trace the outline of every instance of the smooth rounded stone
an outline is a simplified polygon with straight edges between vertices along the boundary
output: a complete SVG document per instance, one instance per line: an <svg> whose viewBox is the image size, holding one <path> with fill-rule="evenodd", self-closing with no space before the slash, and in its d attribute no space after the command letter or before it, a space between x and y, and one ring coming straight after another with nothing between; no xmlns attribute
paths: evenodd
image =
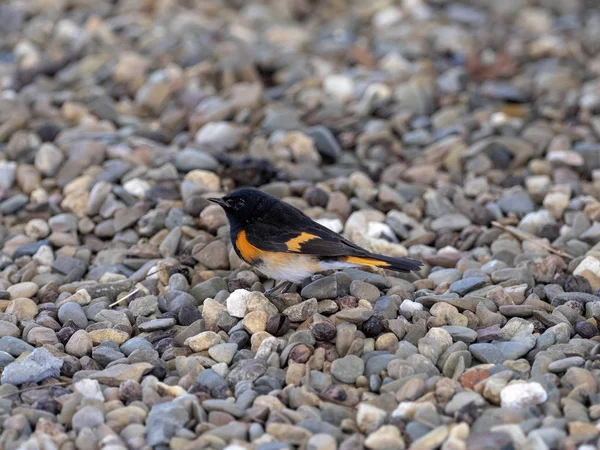
<svg viewBox="0 0 600 450"><path fill-rule="evenodd" d="M44 327L40 326L33 326L32 328L24 330L27 337L27 341L31 344L36 346L49 345L53 345L58 343L58 339L54 330Z"/></svg>
<svg viewBox="0 0 600 450"><path fill-rule="evenodd" d="M82 357L91 354L93 346L92 340L88 333L84 330L77 330L71 337L65 346L65 351L69 354L78 357Z"/></svg>
<svg viewBox="0 0 600 450"><path fill-rule="evenodd" d="M283 423L271 423L266 425L266 432L278 441L287 443L291 445L304 445L311 436L312 434L307 430L296 426Z"/></svg>
<svg viewBox="0 0 600 450"><path fill-rule="evenodd" d="M446 303L453 306L459 310L465 310L473 312L476 312L477 308L476 303L472 299L466 298L460 298L455 294L446 294L439 296L428 295L420 296L414 300L427 308L431 308L434 304L439 303Z"/></svg>
<svg viewBox="0 0 600 450"><path fill-rule="evenodd" d="M331 374L338 380L344 383L354 384L359 376L363 375L365 368L365 363L360 357L353 355L348 355L344 357L333 361L331 365Z"/></svg>
<svg viewBox="0 0 600 450"><path fill-rule="evenodd" d="M130 364L115 364L101 371L92 373L88 378L96 380L100 383L108 386L117 387L122 383L129 380L139 382L144 374L149 372L153 368L152 364L145 362Z"/></svg>
<svg viewBox="0 0 600 450"><path fill-rule="evenodd" d="M519 216L523 216L534 211L535 205L529 196L529 195L523 192L505 195L498 201L498 204L502 210L506 213L513 213Z"/></svg>
<svg viewBox="0 0 600 450"><path fill-rule="evenodd" d="M437 232L444 230L458 231L462 230L467 227L471 224L471 220L467 217L461 214L447 214L439 217L432 221L430 225L432 231Z"/></svg>
<svg viewBox="0 0 600 450"><path fill-rule="evenodd" d="M484 286L489 283L488 279L483 277L473 277L469 278L465 278L455 282L450 285L450 291L456 293L461 296L463 296L470 292L480 288Z"/></svg>
<svg viewBox="0 0 600 450"><path fill-rule="evenodd" d="M532 339L528 341L526 340L520 340L516 342L496 342L492 344L498 348L502 353L506 359L516 360L526 355L535 345L535 338L532 337Z"/></svg>
<svg viewBox="0 0 600 450"><path fill-rule="evenodd" d="M198 309L199 308L189 305L185 305L178 311L178 321L180 325L184 326L188 326L197 321L202 319L202 315Z"/></svg>
<svg viewBox="0 0 600 450"><path fill-rule="evenodd" d="M95 315L94 320L98 323L109 323L113 326L117 326L119 325L123 327L129 328L131 324L129 318L125 312L121 310L103 309Z"/></svg>
<svg viewBox="0 0 600 450"><path fill-rule="evenodd" d="M64 324L71 321L81 328L86 328L88 325L88 320L82 307L82 306L77 303L73 302L69 302L62 305L58 310L58 318L61 323Z"/></svg>
<svg viewBox="0 0 600 450"><path fill-rule="evenodd" d="M10 293L11 299L22 298L32 298L37 292L39 288L36 283L30 282L22 282L8 287L7 290Z"/></svg>
<svg viewBox="0 0 600 450"><path fill-rule="evenodd" d="M162 330L167 329L172 327L176 324L176 320L173 318L166 318L162 319L155 319L144 322L138 325L138 329L143 332L150 332L158 330Z"/></svg>
<svg viewBox="0 0 600 450"><path fill-rule="evenodd" d="M200 389L210 393L214 397L218 398L222 398L227 392L229 388L226 380L222 376L211 369L206 369L198 374L196 381L197 385Z"/></svg>
<svg viewBox="0 0 600 450"><path fill-rule="evenodd" d="M1 202L0 203L0 212L6 215L14 214L20 210L29 203L29 199L26 195L20 194L16 194Z"/></svg>
<svg viewBox="0 0 600 450"><path fill-rule="evenodd" d="M576 324L575 328L575 332L584 338L589 339L599 335L600 333L598 327L587 321L581 321Z"/></svg>
<svg viewBox="0 0 600 450"><path fill-rule="evenodd" d="M162 311L169 312L178 313L183 306L197 306L197 302L195 298L191 295L185 292L179 291L171 291L159 296L158 301L159 309Z"/></svg>
<svg viewBox="0 0 600 450"><path fill-rule="evenodd" d="M253 359L254 360L242 360L238 362L233 366L226 379L230 386L235 386L238 382L246 380L254 381L263 375L267 372L267 366L265 361Z"/></svg>
<svg viewBox="0 0 600 450"><path fill-rule="evenodd" d="M224 343L222 344L218 344L213 346L208 349L209 354L215 361L230 364L234 356L238 349L237 344L233 343Z"/></svg>
<svg viewBox="0 0 600 450"><path fill-rule="evenodd" d="M504 408L526 408L544 403L548 397L546 390L538 382L531 382L527 383L513 383L503 388L500 394L501 400L501 406Z"/></svg>
<svg viewBox="0 0 600 450"><path fill-rule="evenodd" d="M138 337L134 337L124 342L120 347L121 352L125 355L128 356L136 350L152 350L153 348L152 344L144 338Z"/></svg>
<svg viewBox="0 0 600 450"><path fill-rule="evenodd" d="M481 407L486 406L487 402L482 395L476 392L472 391L463 391L455 394L452 398L446 405L444 410L446 414L452 416L467 406L467 405L472 404L477 407Z"/></svg>
<svg viewBox="0 0 600 450"><path fill-rule="evenodd" d="M576 301L585 304L592 302L596 302L600 301L600 297L590 294L578 292L569 292L565 293L561 293L553 297L551 301L552 306L557 307L562 305L570 301Z"/></svg>
<svg viewBox="0 0 600 450"><path fill-rule="evenodd" d="M15 360L15 357L14 357L8 353L4 352L5 351L0 351L0 369L3 369Z"/></svg>
<svg viewBox="0 0 600 450"><path fill-rule="evenodd" d="M255 310L257 311L252 311L246 314L242 322L245 329L251 334L261 332L266 330L267 323L269 318L269 314L265 311Z"/></svg>
<svg viewBox="0 0 600 450"><path fill-rule="evenodd" d="M148 316L158 312L158 300L156 296L149 295L141 297L135 299L129 303L128 307L131 312L135 317L142 316Z"/></svg>
<svg viewBox="0 0 600 450"><path fill-rule="evenodd" d="M2 320L0 320L0 338L7 336L9 336L17 338L21 335L21 331L18 326L12 323Z"/></svg>
<svg viewBox="0 0 600 450"><path fill-rule="evenodd" d="M285 309L282 313L292 322L302 322L313 316L317 312L318 308L318 304L317 299L313 298L310 299L302 302L296 305L291 306Z"/></svg>
<svg viewBox="0 0 600 450"><path fill-rule="evenodd" d="M51 143L43 143L36 154L34 164L37 169L43 174L50 177L56 174L64 160L64 156L61 150Z"/></svg>
<svg viewBox="0 0 600 450"><path fill-rule="evenodd" d="M186 278L183 274L179 273L175 273L169 277L169 289L176 290L186 292L189 290L189 284Z"/></svg>
<svg viewBox="0 0 600 450"><path fill-rule="evenodd" d="M428 275L428 279L432 280L436 286L446 283L451 284L461 279L463 275L456 269L449 268L451 269L444 269L436 270L432 272Z"/></svg>
<svg viewBox="0 0 600 450"><path fill-rule="evenodd" d="M337 450L337 443L335 437L328 434L321 433L312 435L307 442L307 450Z"/></svg>
<svg viewBox="0 0 600 450"><path fill-rule="evenodd" d="M198 150L190 148L187 148L177 153L174 163L177 169L182 172L189 172L193 170L206 170L215 171L219 166L215 158L208 153Z"/></svg>
<svg viewBox="0 0 600 450"><path fill-rule="evenodd" d="M416 421L410 421L406 426L406 431L405 429L406 434L412 442L417 442L421 438L426 435L431 431L431 427Z"/></svg>
<svg viewBox="0 0 600 450"><path fill-rule="evenodd" d="M202 402L202 407L207 411L221 411L226 412L237 418L241 417L245 413L239 406L232 402L226 400L214 399L210 399Z"/></svg>
<svg viewBox="0 0 600 450"><path fill-rule="evenodd" d="M186 423L190 420L190 408L178 402L166 402L153 405L146 419L147 441L148 445L153 447L168 444L179 428L184 428Z"/></svg>
<svg viewBox="0 0 600 450"><path fill-rule="evenodd" d="M400 358L394 354L382 353L384 354L372 354L375 353L380 353L378 352L372 352L366 360L365 373L366 377L370 377L373 375L380 375L382 371L388 368L389 363L394 360Z"/></svg>
<svg viewBox="0 0 600 450"><path fill-rule="evenodd" d="M506 359L501 350L492 344L486 343L477 343L469 345L469 350L475 358L483 363L490 364L499 364L503 363Z"/></svg>
<svg viewBox="0 0 600 450"><path fill-rule="evenodd" d="M346 308L336 313L335 317L339 320L356 324L360 324L368 320L374 313L373 309L369 309L362 307L355 308Z"/></svg>
<svg viewBox="0 0 600 450"><path fill-rule="evenodd" d="M433 449L437 448L441 445L446 441L449 434L449 430L447 426L439 426L428 432L424 435L418 439L412 442L411 446L415 448L422 449Z"/></svg>
<svg viewBox="0 0 600 450"><path fill-rule="evenodd" d="M388 278L378 274L363 271L357 268L347 268L349 269L344 269L343 273L349 276L351 280L358 280L366 282L375 286L380 289L387 289L391 287L391 283Z"/></svg>
<svg viewBox="0 0 600 450"><path fill-rule="evenodd" d="M460 326L444 326L441 328L449 333L452 338L454 342L460 341L461 342L465 342L466 344L470 344L476 341L478 336L477 332L469 328Z"/></svg>
<svg viewBox="0 0 600 450"><path fill-rule="evenodd" d="M309 284L302 289L301 294L303 298L314 298L317 300L336 298L338 295L338 284L336 278L333 276L329 276L317 280Z"/></svg>
<svg viewBox="0 0 600 450"><path fill-rule="evenodd" d="M74 430L79 431L85 428L94 428L104 423L104 416L101 410L95 407L91 406L84 406L75 413L72 418L72 426Z"/></svg>
<svg viewBox="0 0 600 450"><path fill-rule="evenodd" d="M350 294L358 299L365 299L372 303L376 301L380 297L380 293L379 289L375 286L365 282L358 280L353 280L350 286Z"/></svg>
<svg viewBox="0 0 600 450"><path fill-rule="evenodd" d="M471 432L466 441L466 450L489 449L498 449L511 448L513 444L511 437L508 433L501 432L482 431L484 432Z"/></svg>
<svg viewBox="0 0 600 450"><path fill-rule="evenodd" d="M88 216L95 216L100 212L101 208L108 196L111 192L113 187L111 183L100 181L94 185L90 192L86 207L86 212Z"/></svg>
<svg viewBox="0 0 600 450"><path fill-rule="evenodd" d="M227 291L228 287L227 283L223 278L217 277L212 278L196 285L191 289L190 294L194 297L198 304L202 304L207 298L214 298L218 292L223 291Z"/></svg>
<svg viewBox="0 0 600 450"><path fill-rule="evenodd" d="M227 247L225 243L219 240L206 244L198 253L194 253L194 258L200 263L209 269L215 270L222 269L229 269L229 259ZM174 249L172 254L176 254L176 249Z"/></svg>
<svg viewBox="0 0 600 450"><path fill-rule="evenodd" d="M100 345L93 349L91 357L92 356L93 360L97 362L104 367L113 362L122 359L125 355L118 350L118 349L111 346L104 345Z"/></svg>
<svg viewBox="0 0 600 450"><path fill-rule="evenodd" d="M7 365L2 372L1 381L2 384L8 384L19 385L25 383L32 383L39 382L48 378L60 376L60 370L63 364L62 360L54 356L46 348L38 348L33 350L30 354Z"/></svg>
<svg viewBox="0 0 600 450"><path fill-rule="evenodd" d="M210 331L206 331L198 334L198 335L187 338L184 344L190 347L193 351L198 352L202 351L207 350L214 345L220 344L222 340L221 336L214 332Z"/></svg>
<svg viewBox="0 0 600 450"><path fill-rule="evenodd" d="M250 295L250 291L243 289L237 289L228 296L227 301L227 312L233 317L244 318L247 310L247 305Z"/></svg>
<svg viewBox="0 0 600 450"><path fill-rule="evenodd" d="M414 315L419 313L424 310L424 306L420 303L414 302L405 298L400 305L400 313L406 317L411 317Z"/></svg>
<svg viewBox="0 0 600 450"><path fill-rule="evenodd" d="M534 307L529 305L503 305L499 307L499 312L506 317L519 317L524 318L531 317L534 311Z"/></svg>
<svg viewBox="0 0 600 450"><path fill-rule="evenodd" d="M38 313L38 307L34 301L30 299L26 298L18 298L11 301L6 309L6 313L9 314L14 315L19 322L25 319L33 319Z"/></svg>
<svg viewBox="0 0 600 450"><path fill-rule="evenodd" d="M566 371L572 367L582 367L585 363L584 357L576 356L565 358L553 362L548 365L548 370L553 373L561 373Z"/></svg>
<svg viewBox="0 0 600 450"><path fill-rule="evenodd" d="M220 122L209 122L199 129L195 136L195 142L198 144L205 145L214 150L221 151L232 149L237 146L243 137L241 131L233 124L222 121Z"/></svg>
<svg viewBox="0 0 600 450"><path fill-rule="evenodd" d="M124 342L128 340L130 336L127 332L116 329L101 329L97 330L89 331L89 335L95 345L101 344L106 341L112 341L119 345L123 344Z"/></svg>
<svg viewBox="0 0 600 450"><path fill-rule="evenodd" d="M387 415L386 411L374 406L364 403L359 404L356 416L356 422L361 432L368 434L376 430L384 424Z"/></svg>
<svg viewBox="0 0 600 450"><path fill-rule="evenodd" d="M369 435L365 440L364 445L370 450L404 450L405 444L400 432L396 426L390 425L385 425Z"/></svg>
<svg viewBox="0 0 600 450"><path fill-rule="evenodd" d="M87 266L84 262L76 258L69 257L63 256L58 256L52 265L52 268L56 271L62 274L67 275L74 271L79 273L84 274ZM69 229L72 225L68 225ZM75 230L77 225L74 225Z"/></svg>
<svg viewBox="0 0 600 450"><path fill-rule="evenodd" d="M5 352L15 357L18 357L22 354L28 352L32 352L35 348L22 340L12 336L5 336L0 338L0 351Z"/></svg>
<svg viewBox="0 0 600 450"><path fill-rule="evenodd" d="M307 135L311 137L318 152L323 156L334 160L341 156L342 150L337 140L328 128L322 125L318 125L306 129L305 131Z"/></svg>

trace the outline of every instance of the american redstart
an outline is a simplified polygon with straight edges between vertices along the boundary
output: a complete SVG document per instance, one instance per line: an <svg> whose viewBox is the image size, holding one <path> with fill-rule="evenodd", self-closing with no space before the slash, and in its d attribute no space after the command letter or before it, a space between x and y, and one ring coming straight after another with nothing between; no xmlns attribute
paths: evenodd
<svg viewBox="0 0 600 450"><path fill-rule="evenodd" d="M297 283L314 274L322 271L361 266L375 266L401 272L418 271L423 263L411 259L392 257L371 253L311 219L298 209L276 198L257 189L241 188L221 198L207 199L223 207L230 224L230 232L233 248L239 257L256 268L265 275L275 280L285 281L270 291L284 287L283 291L287 290L292 284Z"/></svg>

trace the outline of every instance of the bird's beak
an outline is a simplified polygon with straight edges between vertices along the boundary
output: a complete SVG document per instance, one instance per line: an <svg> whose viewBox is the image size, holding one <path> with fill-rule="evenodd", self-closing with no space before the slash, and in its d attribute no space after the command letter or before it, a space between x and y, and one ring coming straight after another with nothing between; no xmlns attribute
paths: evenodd
<svg viewBox="0 0 600 450"><path fill-rule="evenodd" d="M227 206L226 201L221 198L209 198L206 200L208 200L219 205L224 208Z"/></svg>

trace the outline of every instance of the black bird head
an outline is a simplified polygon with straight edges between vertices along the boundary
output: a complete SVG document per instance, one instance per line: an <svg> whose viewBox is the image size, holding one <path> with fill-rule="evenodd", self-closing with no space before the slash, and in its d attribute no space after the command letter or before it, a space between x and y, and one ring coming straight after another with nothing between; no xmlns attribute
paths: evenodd
<svg viewBox="0 0 600 450"><path fill-rule="evenodd" d="M221 198L208 198L208 200L219 205L224 209L229 221L232 226L237 225L242 225L262 216L271 207L278 202L276 198L257 189L251 188L240 188Z"/></svg>

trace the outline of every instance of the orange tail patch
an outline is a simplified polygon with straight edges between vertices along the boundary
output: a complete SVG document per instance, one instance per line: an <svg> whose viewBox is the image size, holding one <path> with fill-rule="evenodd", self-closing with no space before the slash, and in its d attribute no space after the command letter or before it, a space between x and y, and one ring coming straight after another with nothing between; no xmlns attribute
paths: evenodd
<svg viewBox="0 0 600 450"><path fill-rule="evenodd" d="M387 267L391 265L384 261L379 260L371 258L361 257L349 256L345 258L346 262L354 264L367 265L377 266L382 267Z"/></svg>

